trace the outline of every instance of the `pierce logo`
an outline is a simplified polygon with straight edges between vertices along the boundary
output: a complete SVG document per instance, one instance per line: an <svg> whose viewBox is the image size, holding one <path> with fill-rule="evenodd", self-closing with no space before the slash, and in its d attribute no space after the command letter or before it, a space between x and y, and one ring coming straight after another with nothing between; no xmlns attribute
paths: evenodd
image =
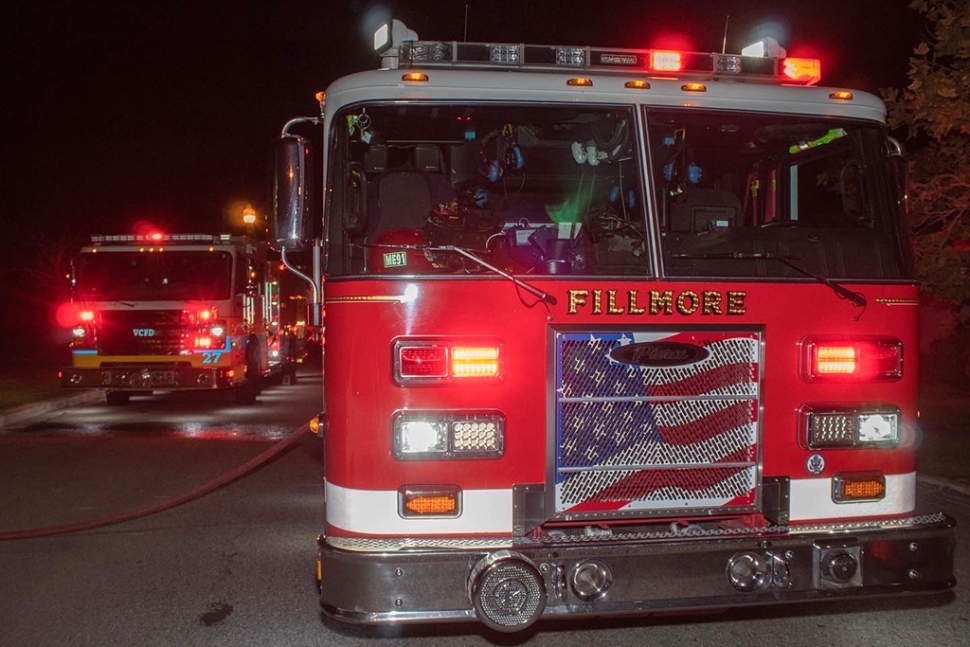
<svg viewBox="0 0 970 647"><path fill-rule="evenodd" d="M710 354L707 349L689 344L673 342L645 342L630 344L613 349L608 355L615 361L633 365L652 367L667 367L678 366L696 363L707 358Z"/></svg>
<svg viewBox="0 0 970 647"><path fill-rule="evenodd" d="M151 328L133 328L133 335L136 337L155 337L155 330Z"/></svg>

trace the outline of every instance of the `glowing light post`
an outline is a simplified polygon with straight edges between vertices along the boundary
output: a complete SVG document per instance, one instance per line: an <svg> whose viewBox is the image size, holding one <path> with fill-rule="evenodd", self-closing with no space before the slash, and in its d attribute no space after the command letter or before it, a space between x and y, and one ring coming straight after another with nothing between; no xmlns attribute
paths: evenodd
<svg viewBox="0 0 970 647"><path fill-rule="evenodd" d="M256 221L256 213L254 209L251 205L248 204L242 211L242 220L245 226L247 234L253 234Z"/></svg>

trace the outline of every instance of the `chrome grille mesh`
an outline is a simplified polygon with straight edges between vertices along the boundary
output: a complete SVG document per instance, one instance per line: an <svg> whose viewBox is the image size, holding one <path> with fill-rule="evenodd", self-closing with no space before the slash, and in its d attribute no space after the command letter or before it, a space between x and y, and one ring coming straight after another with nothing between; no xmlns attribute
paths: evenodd
<svg viewBox="0 0 970 647"><path fill-rule="evenodd" d="M559 332L555 333L556 367L555 511L561 518L591 515L704 511L751 508L756 504L760 335L755 332L724 331L643 333L615 331L607 332ZM698 360L673 366L642 365L618 361L617 349L632 344L649 346L658 342L701 349Z"/></svg>
<svg viewBox="0 0 970 647"><path fill-rule="evenodd" d="M561 498L566 501L580 501L590 504L613 504L631 501L669 504L680 501L689 502L692 506L703 505L716 506L721 501L739 496L753 487L750 472L732 468L703 468L690 470L614 470L580 473L578 477L567 481L561 491Z"/></svg>
<svg viewBox="0 0 970 647"><path fill-rule="evenodd" d="M611 342L586 332L576 337L572 335L559 346L562 375L569 377L559 385L562 397L613 397L617 395L645 395L643 385L649 385L649 395L743 395L754 396L757 388L756 375L752 374L757 365L752 359L753 347L749 339L724 339L713 342L707 347L714 361L709 364L680 367L660 368L639 367L612 362L604 363L604 357L621 342L622 336ZM627 339L632 341L634 333L626 333Z"/></svg>

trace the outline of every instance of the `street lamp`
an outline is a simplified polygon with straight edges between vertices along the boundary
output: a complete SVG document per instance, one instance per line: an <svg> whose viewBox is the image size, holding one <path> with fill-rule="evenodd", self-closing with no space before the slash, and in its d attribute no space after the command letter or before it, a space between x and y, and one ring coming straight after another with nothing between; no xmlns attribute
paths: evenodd
<svg viewBox="0 0 970 647"><path fill-rule="evenodd" d="M243 222L247 225L251 225L255 224L256 220L256 213L254 209L251 205L247 205L243 210Z"/></svg>

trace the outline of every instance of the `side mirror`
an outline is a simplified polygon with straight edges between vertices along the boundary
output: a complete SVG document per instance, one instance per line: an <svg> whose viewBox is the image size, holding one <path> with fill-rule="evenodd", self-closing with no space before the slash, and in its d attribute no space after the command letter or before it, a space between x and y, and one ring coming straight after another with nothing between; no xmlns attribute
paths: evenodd
<svg viewBox="0 0 970 647"><path fill-rule="evenodd" d="M909 198L909 183L907 161L901 156L893 157L893 163L896 175L896 183L897 199L906 214L908 214L910 205Z"/></svg>
<svg viewBox="0 0 970 647"><path fill-rule="evenodd" d="M887 137L887 146L892 164L897 195L897 200L903 209L905 214L909 215L909 183L907 163L901 143L893 137Z"/></svg>
<svg viewBox="0 0 970 647"><path fill-rule="evenodd" d="M311 235L310 220L311 199L309 182L312 178L312 159L309 144L304 137L288 135L277 139L272 147L274 172L272 201L273 205L270 226L271 241L279 248L289 250L303 250L310 242Z"/></svg>

